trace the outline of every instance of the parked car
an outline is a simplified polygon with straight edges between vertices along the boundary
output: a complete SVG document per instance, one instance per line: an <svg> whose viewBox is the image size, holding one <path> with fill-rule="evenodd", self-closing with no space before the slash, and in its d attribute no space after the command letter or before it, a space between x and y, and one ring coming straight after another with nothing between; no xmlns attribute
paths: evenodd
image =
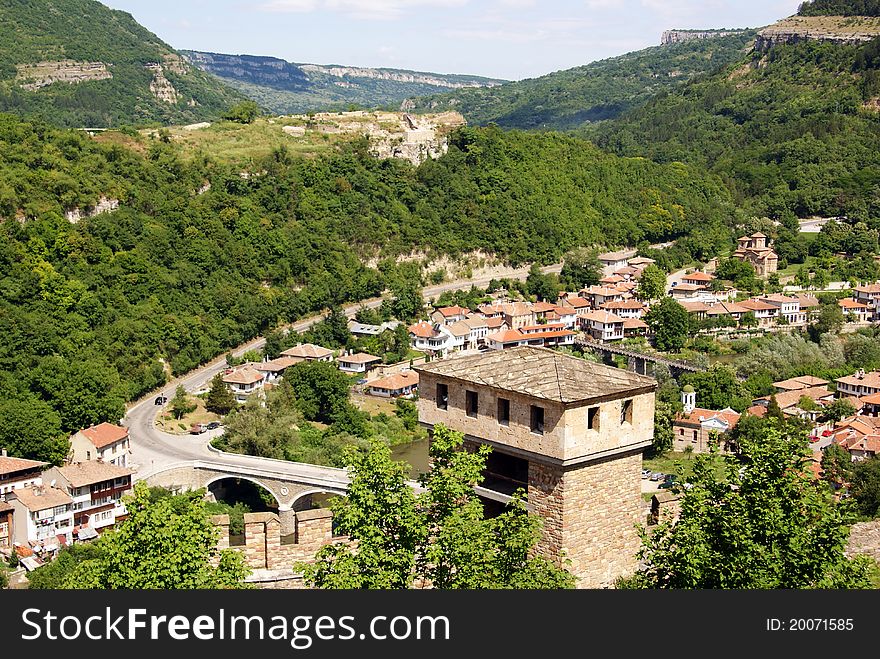
<svg viewBox="0 0 880 659"><path fill-rule="evenodd" d="M156 397L154 401L154 405L161 405L165 404L168 400L166 396L162 395Z"/></svg>
<svg viewBox="0 0 880 659"><path fill-rule="evenodd" d="M201 434L207 431L207 424L201 423L196 423L198 424L193 424L189 430L190 434Z"/></svg>
<svg viewBox="0 0 880 659"><path fill-rule="evenodd" d="M661 472L653 472L650 476L650 480L653 481L659 481L663 479L665 475Z"/></svg>
<svg viewBox="0 0 880 659"><path fill-rule="evenodd" d="M207 430L214 430L222 426L221 422L215 421L207 424Z"/></svg>
<svg viewBox="0 0 880 659"><path fill-rule="evenodd" d="M356 381L356 384L361 385L363 385L367 383L367 379L365 378L361 378Z"/></svg>
<svg viewBox="0 0 880 659"><path fill-rule="evenodd" d="M665 480L659 484L658 489L671 489L679 484L673 480Z"/></svg>
<svg viewBox="0 0 880 659"><path fill-rule="evenodd" d="M646 479L650 478L652 472L648 469L643 469L641 473L641 477L642 479Z"/></svg>

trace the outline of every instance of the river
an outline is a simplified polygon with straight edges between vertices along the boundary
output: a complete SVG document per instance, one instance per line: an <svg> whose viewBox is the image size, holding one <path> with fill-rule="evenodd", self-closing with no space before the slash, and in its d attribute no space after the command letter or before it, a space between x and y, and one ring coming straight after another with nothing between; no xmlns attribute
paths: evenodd
<svg viewBox="0 0 880 659"><path fill-rule="evenodd" d="M420 474L428 471L428 439L424 439L417 441L399 445L392 447L392 459L398 461L404 461L410 465L410 477L415 478Z"/></svg>

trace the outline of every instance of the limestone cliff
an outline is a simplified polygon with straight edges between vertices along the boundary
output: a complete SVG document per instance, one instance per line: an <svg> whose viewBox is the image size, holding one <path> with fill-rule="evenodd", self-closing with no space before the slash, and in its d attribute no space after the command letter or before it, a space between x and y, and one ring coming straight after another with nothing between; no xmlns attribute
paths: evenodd
<svg viewBox="0 0 880 659"><path fill-rule="evenodd" d="M747 33L750 29L736 29L732 30L668 30L663 32L661 36L661 45L666 45L680 43L697 39L706 39L723 37Z"/></svg>
<svg viewBox="0 0 880 659"><path fill-rule="evenodd" d="M755 50L765 52L774 46L814 40L848 43L862 43L880 36L880 17L806 16L792 16L763 29L756 38Z"/></svg>
<svg viewBox="0 0 880 659"><path fill-rule="evenodd" d="M46 61L33 64L22 64L17 66L17 73L16 80L21 87L29 91L34 91L58 82L70 84L75 84L88 81L109 79L113 76L104 62L78 62L71 60L61 60L59 61Z"/></svg>

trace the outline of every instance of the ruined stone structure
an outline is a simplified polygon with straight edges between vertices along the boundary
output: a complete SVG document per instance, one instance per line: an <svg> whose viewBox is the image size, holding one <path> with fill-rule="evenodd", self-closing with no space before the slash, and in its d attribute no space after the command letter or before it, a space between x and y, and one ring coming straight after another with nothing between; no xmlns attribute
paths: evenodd
<svg viewBox="0 0 880 659"><path fill-rule="evenodd" d="M247 581L263 588L304 588L300 574L293 569L296 562L312 562L316 553L326 544L348 542L348 538L332 536L332 511L325 509L316 509L296 512L292 534L283 537L281 521L274 513L248 513L244 515L245 536L243 545L230 545L228 515L213 516L211 521L221 529L217 549L231 548L242 553L248 566L253 572Z"/></svg>
<svg viewBox="0 0 880 659"><path fill-rule="evenodd" d="M570 561L566 566L578 579L579 588L609 587L616 578L634 572L639 544L636 525L645 522L640 477L643 450L652 443L656 381L648 377L539 348L521 347L474 356L443 360L416 367L420 377L419 421L428 429L439 423L464 433L467 447L488 443L492 448L479 492L487 501L487 511L509 500L515 489L525 489L528 507L543 518L544 526L538 550L553 561Z"/></svg>

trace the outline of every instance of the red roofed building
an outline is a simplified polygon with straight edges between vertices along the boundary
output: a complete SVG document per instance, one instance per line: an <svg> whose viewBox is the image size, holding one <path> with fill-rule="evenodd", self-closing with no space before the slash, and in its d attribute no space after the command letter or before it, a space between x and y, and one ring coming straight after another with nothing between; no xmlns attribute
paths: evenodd
<svg viewBox="0 0 880 659"><path fill-rule="evenodd" d="M741 415L729 408L718 411L699 408L693 408L692 410L679 414L673 422L673 451L683 451L689 446L693 452L700 453L709 452L711 433L719 433L719 447L724 450L724 439L720 436L728 432L735 427Z"/></svg>
<svg viewBox="0 0 880 659"><path fill-rule="evenodd" d="M0 500L5 500L13 490L42 484L42 474L44 469L51 466L47 463L8 456L6 449L2 449L0 453Z"/></svg>
<svg viewBox="0 0 880 659"><path fill-rule="evenodd" d="M852 298L843 298L838 301L838 305L845 316L852 322L856 322L863 323L868 322L871 312L870 308L865 304L857 301Z"/></svg>
<svg viewBox="0 0 880 659"><path fill-rule="evenodd" d="M864 286L857 286L854 290L854 297L856 301L867 305L870 310L870 320L877 320L880 315L877 310L880 309L880 283L875 283Z"/></svg>
<svg viewBox="0 0 880 659"><path fill-rule="evenodd" d="M683 276L681 281L686 284L690 284L707 287L711 281L715 279L713 275L697 271Z"/></svg>
<svg viewBox="0 0 880 659"><path fill-rule="evenodd" d="M246 402L249 396L262 390L265 383L266 374L255 369L249 363L223 376L222 380L232 392L235 399L238 403L242 403Z"/></svg>
<svg viewBox="0 0 880 659"><path fill-rule="evenodd" d="M417 389L419 380L419 375L414 371L407 370L400 373L376 380L370 383L370 394L383 397L398 397L411 395Z"/></svg>
<svg viewBox="0 0 880 659"><path fill-rule="evenodd" d="M624 338L624 319L608 311L600 310L584 314L581 318L581 326L583 330L599 341L609 341L620 340Z"/></svg>
<svg viewBox="0 0 880 659"><path fill-rule="evenodd" d="M124 467L129 463L129 456L130 443L128 429L124 427L105 422L79 431L70 438L71 446L68 462L84 462L92 460L99 460L111 464Z"/></svg>
<svg viewBox="0 0 880 659"><path fill-rule="evenodd" d="M446 324L451 324L464 319L470 313L469 309L457 305L437 308L431 316L431 318L434 322Z"/></svg>

